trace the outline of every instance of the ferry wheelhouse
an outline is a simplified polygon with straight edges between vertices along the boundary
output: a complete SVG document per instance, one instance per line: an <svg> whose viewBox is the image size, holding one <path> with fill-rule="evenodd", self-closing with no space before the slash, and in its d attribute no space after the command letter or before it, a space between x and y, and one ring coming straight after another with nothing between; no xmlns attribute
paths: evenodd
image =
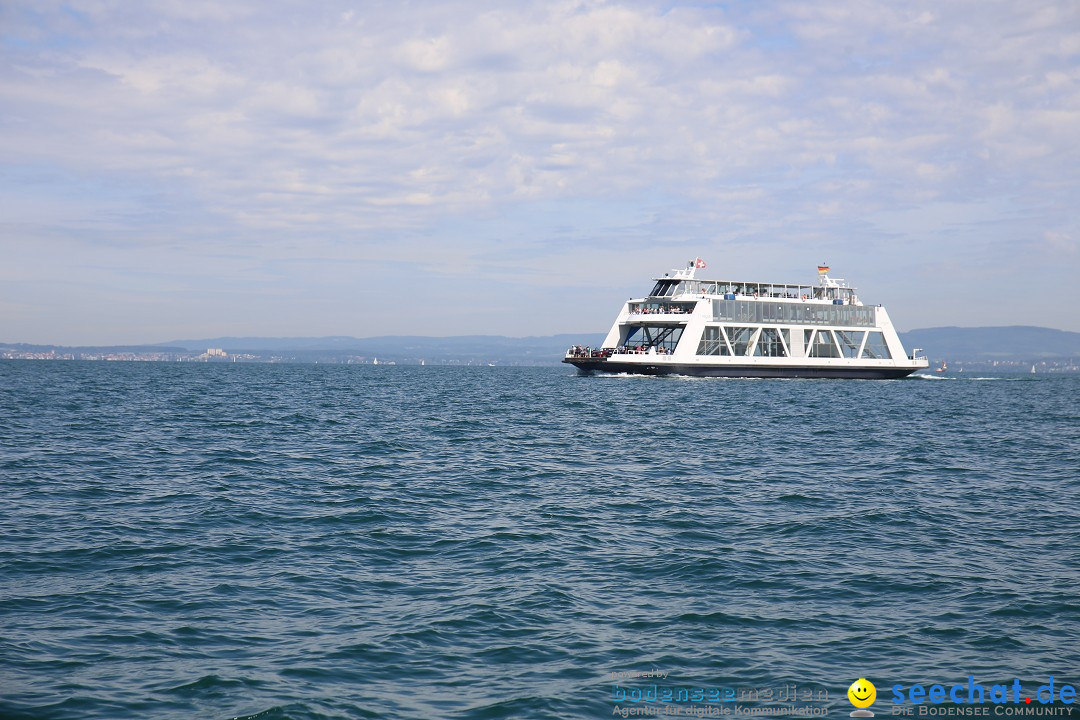
<svg viewBox="0 0 1080 720"><path fill-rule="evenodd" d="M562 360L589 374L593 372L733 377L861 378L872 379L899 378L928 367L927 357L906 353L884 306L863 305L853 288L842 279L829 277L829 267L819 266L819 283L811 285L701 279L696 272L706 266L699 258L684 268L657 278L649 295L626 302L600 348L574 346Z"/></svg>

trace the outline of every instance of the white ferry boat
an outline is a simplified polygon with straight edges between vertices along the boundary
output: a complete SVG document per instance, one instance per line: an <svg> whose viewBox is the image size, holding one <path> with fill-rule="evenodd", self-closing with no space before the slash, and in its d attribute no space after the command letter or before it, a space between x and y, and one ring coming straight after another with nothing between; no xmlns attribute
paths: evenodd
<svg viewBox="0 0 1080 720"><path fill-rule="evenodd" d="M563 359L583 372L736 377L862 378L871 379L899 378L928 367L928 358L914 353L907 355L884 307L864 305L845 280L830 278L828 266L818 266L819 284L810 285L700 279L696 275L706 264L699 258L685 268L656 278L649 295L626 302L600 348L574 346Z"/></svg>

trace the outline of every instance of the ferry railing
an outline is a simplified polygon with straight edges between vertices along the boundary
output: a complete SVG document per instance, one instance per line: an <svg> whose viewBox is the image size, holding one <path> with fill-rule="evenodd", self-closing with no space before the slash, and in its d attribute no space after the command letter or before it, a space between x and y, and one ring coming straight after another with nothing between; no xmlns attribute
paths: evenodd
<svg viewBox="0 0 1080 720"><path fill-rule="evenodd" d="M587 346L584 347L576 346L568 349L565 357L569 358L592 359L601 359L609 357L615 350L611 348L594 348Z"/></svg>
<svg viewBox="0 0 1080 720"><path fill-rule="evenodd" d="M630 312L631 315L686 315L693 314L693 309L675 308L651 308L631 307Z"/></svg>
<svg viewBox="0 0 1080 720"><path fill-rule="evenodd" d="M565 357L576 359L605 359L615 355L646 355L652 353L659 355L670 355L673 351L663 347L639 347L596 348L575 346L567 350Z"/></svg>
<svg viewBox="0 0 1080 720"><path fill-rule="evenodd" d="M673 352L663 347L644 347L639 346L635 347L619 347L614 349L614 354L637 355L646 355L652 353L659 355L669 355Z"/></svg>

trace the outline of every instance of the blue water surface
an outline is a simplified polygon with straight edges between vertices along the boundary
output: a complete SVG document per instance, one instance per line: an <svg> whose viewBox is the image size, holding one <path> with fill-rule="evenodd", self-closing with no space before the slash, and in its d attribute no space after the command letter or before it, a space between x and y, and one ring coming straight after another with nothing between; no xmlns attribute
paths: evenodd
<svg viewBox="0 0 1080 720"><path fill-rule="evenodd" d="M847 717L846 686L863 676L878 684L879 707L894 684L1020 680L1030 693L1054 674L1057 683L1080 681L1080 376L917 377L899 381L743 380L577 376L572 369L2 361L0 373L0 719L612 718L620 687L825 688L832 717ZM665 679L613 680L612 672L667 671Z"/></svg>

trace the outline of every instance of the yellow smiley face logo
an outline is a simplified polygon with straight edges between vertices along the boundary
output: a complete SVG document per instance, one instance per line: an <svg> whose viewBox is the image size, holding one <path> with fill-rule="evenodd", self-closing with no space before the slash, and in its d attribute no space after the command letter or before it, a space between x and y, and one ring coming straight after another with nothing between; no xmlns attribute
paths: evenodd
<svg viewBox="0 0 1080 720"><path fill-rule="evenodd" d="M875 702L876 698L876 689L874 685L863 677L852 683L848 690L848 698L853 705L858 708L867 708Z"/></svg>

